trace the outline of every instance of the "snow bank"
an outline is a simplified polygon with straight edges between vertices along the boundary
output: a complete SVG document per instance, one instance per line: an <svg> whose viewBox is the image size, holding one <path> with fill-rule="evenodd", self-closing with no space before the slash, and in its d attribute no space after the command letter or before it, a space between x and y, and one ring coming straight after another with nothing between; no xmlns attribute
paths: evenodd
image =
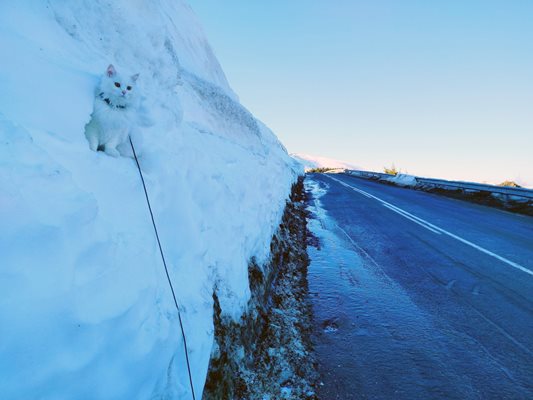
<svg viewBox="0 0 533 400"><path fill-rule="evenodd" d="M114 158L90 151L83 130L90 117L96 83L110 61L121 71L138 72L146 124L140 129L139 152L167 261L182 310L197 399L201 397L213 341L213 291L216 286L223 313L236 319L241 315L249 297L247 263L252 256L262 263L268 258L270 240L282 216L285 200L300 169L274 135L239 104L189 7L180 0L73 0L25 1L0 3L0 142L0 390L3 399L106 399L191 398L181 336L176 313L162 265L136 167L132 158Z"/></svg>
<svg viewBox="0 0 533 400"><path fill-rule="evenodd" d="M412 187L413 187L417 185L417 181L415 176L410 175L406 174L398 174L392 177L383 178L383 180L393 183L399 186Z"/></svg>

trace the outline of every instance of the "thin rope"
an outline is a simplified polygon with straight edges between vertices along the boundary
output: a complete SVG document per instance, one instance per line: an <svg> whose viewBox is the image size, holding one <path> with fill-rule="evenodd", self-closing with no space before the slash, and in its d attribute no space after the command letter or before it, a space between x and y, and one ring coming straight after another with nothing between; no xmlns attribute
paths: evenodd
<svg viewBox="0 0 533 400"><path fill-rule="evenodd" d="M132 140L130 135L129 140L142 183L152 222L158 244L166 275L172 294L176 309L177 309L180 327L183 339L186 360L190 384L193 400L195 400L195 396L190 365L188 354L187 342L180 311L171 279L169 273L159 236L153 213L147 189L137 156Z"/></svg>

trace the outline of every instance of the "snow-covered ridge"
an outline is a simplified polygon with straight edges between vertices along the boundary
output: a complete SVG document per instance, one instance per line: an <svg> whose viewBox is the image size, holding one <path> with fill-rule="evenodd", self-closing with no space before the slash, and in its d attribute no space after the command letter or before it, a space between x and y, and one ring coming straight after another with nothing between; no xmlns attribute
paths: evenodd
<svg viewBox="0 0 533 400"><path fill-rule="evenodd" d="M303 165L306 170L317 168L330 168L353 169L360 169L360 168L350 163L342 161L321 156L317 156L299 153L291 153L291 156L301 164Z"/></svg>
<svg viewBox="0 0 533 400"><path fill-rule="evenodd" d="M278 226L289 190L300 170L271 131L251 115L232 92L190 8L180 0L61 0L0 2L0 197L0 392L4 399L177 399L191 398L181 335L135 164L131 158L114 158L90 151L83 129L90 118L96 83L110 61L121 71L140 73L139 90L143 97L141 137L137 145L170 272L183 313L197 398L201 395L213 342L213 290L216 285L222 312L237 319L245 309L249 296L247 263L253 256L260 263L268 259L270 239Z"/></svg>

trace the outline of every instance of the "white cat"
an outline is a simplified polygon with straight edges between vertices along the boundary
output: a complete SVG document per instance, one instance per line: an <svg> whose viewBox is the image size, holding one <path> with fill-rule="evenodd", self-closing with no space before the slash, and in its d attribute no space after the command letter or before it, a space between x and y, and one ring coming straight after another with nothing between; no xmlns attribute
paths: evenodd
<svg viewBox="0 0 533 400"><path fill-rule="evenodd" d="M125 77L118 74L113 65L109 65L104 76L102 77L94 102L94 107L91 119L85 128L85 134L89 142L90 148L94 151L102 150L107 154L114 157L121 156L116 147L126 142L135 120L135 110L137 97L135 87L139 74L136 74L130 77Z"/></svg>

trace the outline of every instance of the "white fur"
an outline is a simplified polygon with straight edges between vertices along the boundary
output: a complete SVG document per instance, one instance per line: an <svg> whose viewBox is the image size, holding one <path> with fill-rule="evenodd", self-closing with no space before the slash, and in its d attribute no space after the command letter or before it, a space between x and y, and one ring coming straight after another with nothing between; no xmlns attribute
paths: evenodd
<svg viewBox="0 0 533 400"><path fill-rule="evenodd" d="M114 157L118 157L120 153L117 147L126 142L129 136L136 117L135 113L137 96L136 91L136 81L139 74L129 77L124 77L117 73L114 67L111 64L102 78L95 97L93 111L91 119L85 128L85 134L89 143L91 150L97 151L99 147L103 146L105 153ZM115 82L120 83L120 88L115 87ZM109 99L110 104L106 103L105 99ZM132 89L128 90L128 86Z"/></svg>

